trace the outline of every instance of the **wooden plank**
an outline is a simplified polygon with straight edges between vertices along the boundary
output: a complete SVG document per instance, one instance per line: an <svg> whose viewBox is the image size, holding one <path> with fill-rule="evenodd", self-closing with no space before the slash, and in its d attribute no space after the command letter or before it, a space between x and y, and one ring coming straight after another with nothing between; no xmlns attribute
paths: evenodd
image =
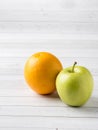
<svg viewBox="0 0 98 130"><path fill-rule="evenodd" d="M21 87L21 84L18 85L17 83L17 86L13 80L13 84L10 85L11 84L10 83L6 81L6 83L5 84L1 84L1 83L0 81L1 86L0 87L0 97L23 97L21 96L26 97L35 97L39 99L41 97L37 94L32 90L31 90L27 84L26 83L24 87L23 83ZM94 93L92 94L97 96L98 90L98 88L96 84L98 83L96 81L95 83L93 92ZM51 96L49 97L56 96L55 93L53 95L49 95ZM8 85L6 84L10 84Z"/></svg>
<svg viewBox="0 0 98 130"><path fill-rule="evenodd" d="M38 98L33 96L29 97L22 97L24 96L20 97L13 97L15 96L11 97L1 97L0 100L0 105L17 105L15 106L20 105L29 106L27 105L34 106L55 106L59 104L59 106L62 106L62 103L58 97L59 96L53 96L55 95L51 96L41 96Z"/></svg>
<svg viewBox="0 0 98 130"><path fill-rule="evenodd" d="M20 23L16 22L14 23L10 22L9 24L9 22L7 23L1 24L0 29L0 33L32 33L37 35L38 34L44 34L42 35L47 34L71 34L75 35L73 34L87 34L92 35L90 34L95 35L93 34L97 35L98 33L98 23L71 23L67 22L69 23L52 22L48 23L50 22L39 22L31 23L33 22L25 23Z"/></svg>
<svg viewBox="0 0 98 130"><path fill-rule="evenodd" d="M47 33L37 33L37 35L35 31L35 33L25 33L27 32L23 33L24 32L17 33L18 32L14 33L0 33L0 43L2 43L6 42L6 44L13 43L14 46L18 41L18 44L16 44L21 46L21 42L25 43L23 44L32 43L30 44L35 45L37 41L39 44L40 45L36 47L39 47L42 43L42 45L47 44L49 47L49 44L52 46L50 47L55 46L57 45L52 43L54 43L53 41L55 40L55 43L59 41L59 44L63 45L62 41L63 39L63 43L65 40L64 46L67 42L68 41L72 41L72 45L74 40L75 41L76 39L76 41L80 40L79 41L98 41L98 35L96 34L79 34L79 33L77 34L73 33L75 34L70 33L72 34L56 33L55 34L53 33L50 34L49 31L47 35ZM80 44L81 47L84 45ZM51 39L51 44L49 42ZM79 42L78 42L78 46L79 46ZM92 43L93 45L93 42Z"/></svg>
<svg viewBox="0 0 98 130"><path fill-rule="evenodd" d="M25 25L27 24L22 22L29 22L29 24L33 23L35 25L41 22L48 22L48 24L52 22L52 23L56 23L55 24L59 22L60 23L68 23L66 24L71 23L71 24L74 23L97 23L98 21L98 10L92 9L94 10L76 10L78 9L74 10L76 9L64 10L62 11L58 10L54 11L56 10L45 11L41 10L37 11L35 9L35 11L31 9L32 10L13 10L9 9L9 10L4 9L0 11L3 13L0 13L0 25L4 25L4 23L7 27L8 24L13 26L13 24L15 25L17 24L13 22L19 22L23 24L24 25ZM28 26L29 28L29 25Z"/></svg>
<svg viewBox="0 0 98 130"><path fill-rule="evenodd" d="M91 68L93 72L96 68L96 71L97 69L96 64L98 64L98 57L90 57L84 56L86 57L79 57L77 54L77 57L73 56L69 57L66 56L66 51L65 49L65 54L61 55L63 56L58 56L58 58L64 66L64 67L73 66L71 65L75 62L73 61L77 61L77 65L86 66L84 67ZM3 69L14 69L13 71L15 71L15 69L20 69L19 70L18 72L22 74L21 70L22 72L24 67L24 66L28 58L28 57L32 56L30 55L31 56L17 57L12 57L14 56L9 57L5 56L6 57L1 56L3 57L0 57L0 68L2 68L0 71L5 73L5 71ZM84 50L79 51L82 53L83 51ZM96 73L98 72L97 70L96 72ZM7 70L9 71L11 70Z"/></svg>
<svg viewBox="0 0 98 130"><path fill-rule="evenodd" d="M91 108L85 107L76 108L70 107L66 107L66 104L65 106L59 107L59 106L57 107L53 106L55 107L50 107L48 106L44 107L38 106L40 107L28 106L0 106L0 116L10 116L15 117L13 116L22 117L58 117L73 118L98 118L98 106L97 108L95 107Z"/></svg>
<svg viewBox="0 0 98 130"><path fill-rule="evenodd" d="M98 56L98 50L96 49L97 50L88 49L90 50L85 49L83 50L79 49L73 50L72 48L68 50L69 49L65 49L65 48L61 50L59 49L54 49L56 50L50 49L46 48L48 49L33 48L35 49L30 48L32 49L19 49L21 48L17 49L13 48L15 49L9 49L9 51L6 47L5 49L1 50L3 49L0 49L1 54L0 52L0 57L20 57L18 56L23 57L27 56L25 57L32 55L32 54L37 52L40 51L50 51L48 52L52 53L58 57L67 56L65 57L74 57L72 56L77 57L90 57L88 58L92 57L97 58ZM66 51L66 55L65 54Z"/></svg>
<svg viewBox="0 0 98 130"><path fill-rule="evenodd" d="M27 127L35 127L39 128L37 127L41 128L39 127L48 128L46 127L51 128L58 128L58 129L60 128L71 129L69 128L73 129L71 128L76 129L74 128L79 129L89 129L89 128L93 130L94 127L94 129L98 127L97 119L95 118L72 118L58 117L60 118L54 117L49 117L51 118L47 117L19 117L15 116L17 117L5 116L6 117L2 116L0 117L1 121L0 119L1 122L0 125L1 129L3 127L12 127L16 128L23 127L29 128Z"/></svg>
<svg viewBox="0 0 98 130"><path fill-rule="evenodd" d="M47 2L44 0L35 0L37 1L33 0L18 0L14 2L13 0L2 0L4 1L0 1L0 9L11 9L20 10L18 9L24 10L22 9L29 10L31 9L36 10L44 10L42 11L46 10L44 11L49 10L59 10L74 9L85 9L83 10L92 9L98 9L97 6L98 8L98 1L96 0L85 0L85 2L80 0L61 0L63 1L59 0L58 1L56 0L47 0Z"/></svg>
<svg viewBox="0 0 98 130"><path fill-rule="evenodd" d="M61 103L60 97L59 99L58 95L41 96L37 95L39 96L35 96L31 95L33 96L6 96L0 97L0 105L9 106L14 106L12 105L19 106L43 106L47 107L45 106L50 107L51 105L51 107L55 106L53 107L60 106L58 107L62 106L66 106L62 101ZM95 94L95 91L92 96L85 105L87 107L96 107L97 109L98 105L98 99L97 92L98 92L97 90Z"/></svg>
<svg viewBox="0 0 98 130"><path fill-rule="evenodd" d="M66 35L64 39L64 37L57 37L53 36L49 37L45 37L41 36L43 37L38 36L38 38L31 36L31 33L30 36L26 35L23 37L24 36L20 34L20 36L16 35L17 36L13 35L11 37L11 34L7 36L5 34L5 36L0 34L0 48L5 49L5 48L10 49L17 48L17 49L19 48L24 49L22 48L26 49L33 48L31 49L37 48L44 49L42 48L48 49L46 48L51 49L64 49L62 48L68 49L72 48L73 49L83 49L87 48L87 50L90 49L97 49L98 47L98 40L90 39L86 39L88 40L84 39L85 40L81 39L73 39L69 38L71 39L66 39ZM91 38L90 36L89 38Z"/></svg>

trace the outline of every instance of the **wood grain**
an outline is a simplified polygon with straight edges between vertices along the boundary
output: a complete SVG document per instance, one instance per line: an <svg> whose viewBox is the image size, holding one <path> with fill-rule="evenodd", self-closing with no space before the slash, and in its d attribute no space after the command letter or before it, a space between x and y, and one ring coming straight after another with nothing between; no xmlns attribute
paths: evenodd
<svg viewBox="0 0 98 130"><path fill-rule="evenodd" d="M11 0L4 0L0 2L0 130L66 130L80 130L98 130L98 1L96 0L46 0L19 0L15 1ZM74 61L77 61L79 66L80 65L87 67L91 72L93 76L94 80L94 87L93 92L91 97L88 101L84 106L78 108L70 107L64 104L60 99L56 92L50 95L43 96L37 94L29 88L24 79L23 70L24 72L24 65L28 57L34 53L40 51L48 51L52 53L58 57L62 63L64 68L72 65Z"/></svg>

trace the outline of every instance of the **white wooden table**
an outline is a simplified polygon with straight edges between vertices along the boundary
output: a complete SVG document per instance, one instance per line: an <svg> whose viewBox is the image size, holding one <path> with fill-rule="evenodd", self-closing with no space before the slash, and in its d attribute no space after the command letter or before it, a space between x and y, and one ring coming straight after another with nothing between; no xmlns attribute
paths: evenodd
<svg viewBox="0 0 98 130"><path fill-rule="evenodd" d="M58 0L19 0L15 1L11 0L4 0L0 2L0 130L98 130L98 1L96 0ZM72 65L74 61L77 61L79 65L82 65L88 68L91 72L94 78L94 88L93 93L89 101L82 107L77 108L69 107L61 102L58 95L54 94L46 96L42 96L37 94L30 89L26 83L23 76L23 71L25 62L29 56L38 51L48 51L52 53L58 57L61 61L64 67Z"/></svg>

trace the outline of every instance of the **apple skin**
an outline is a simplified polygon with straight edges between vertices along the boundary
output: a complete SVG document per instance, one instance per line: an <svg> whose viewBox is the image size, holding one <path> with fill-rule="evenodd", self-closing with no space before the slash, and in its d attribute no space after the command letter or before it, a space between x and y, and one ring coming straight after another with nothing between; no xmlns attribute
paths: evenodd
<svg viewBox="0 0 98 130"><path fill-rule="evenodd" d="M66 104L72 106L76 106L76 107L84 105L90 97L92 93L93 89L93 84L94 84L92 75L91 75L90 71L86 68L82 66L75 66L74 68L74 72L72 72L72 66L67 68L66 68L61 71L57 76L56 81L56 86L58 94L62 101Z"/></svg>

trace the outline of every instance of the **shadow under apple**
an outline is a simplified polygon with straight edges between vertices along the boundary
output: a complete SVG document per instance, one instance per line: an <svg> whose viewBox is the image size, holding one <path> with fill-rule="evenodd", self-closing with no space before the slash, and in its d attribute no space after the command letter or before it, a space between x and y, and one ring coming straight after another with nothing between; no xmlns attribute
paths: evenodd
<svg viewBox="0 0 98 130"><path fill-rule="evenodd" d="M85 105L85 106L94 108L98 108L98 97L96 97L92 96Z"/></svg>

